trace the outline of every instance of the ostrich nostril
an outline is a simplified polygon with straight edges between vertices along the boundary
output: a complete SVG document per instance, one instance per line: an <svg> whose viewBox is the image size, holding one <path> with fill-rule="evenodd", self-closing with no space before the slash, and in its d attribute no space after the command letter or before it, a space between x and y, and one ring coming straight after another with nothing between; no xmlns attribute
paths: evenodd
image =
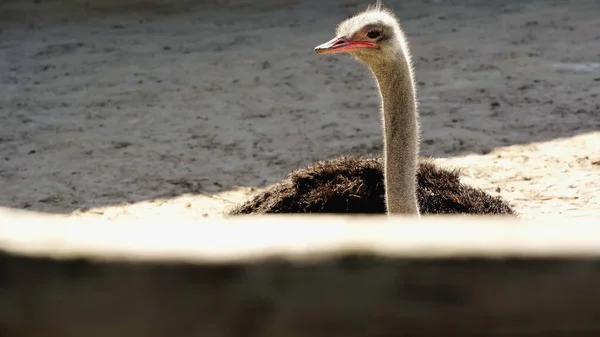
<svg viewBox="0 0 600 337"><path fill-rule="evenodd" d="M334 45L339 45L345 43L346 41L342 39L341 39L337 41L336 41Z"/></svg>

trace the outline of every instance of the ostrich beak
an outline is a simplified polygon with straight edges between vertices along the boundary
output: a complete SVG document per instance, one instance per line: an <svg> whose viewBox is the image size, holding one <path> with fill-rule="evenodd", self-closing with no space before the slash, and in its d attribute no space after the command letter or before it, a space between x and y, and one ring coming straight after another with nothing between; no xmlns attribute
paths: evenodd
<svg viewBox="0 0 600 337"><path fill-rule="evenodd" d="M314 49L317 54L323 54L352 51L361 48L377 48L377 44L373 42L367 41L357 41L349 40L345 38L341 37L336 37L331 40L316 47Z"/></svg>

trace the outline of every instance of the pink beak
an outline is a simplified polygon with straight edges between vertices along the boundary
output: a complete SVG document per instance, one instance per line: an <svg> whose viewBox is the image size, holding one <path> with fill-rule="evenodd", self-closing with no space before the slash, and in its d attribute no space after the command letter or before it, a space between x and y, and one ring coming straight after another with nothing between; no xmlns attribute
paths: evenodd
<svg viewBox="0 0 600 337"><path fill-rule="evenodd" d="M316 47L315 48L315 52L318 54L322 54L342 52L355 50L361 48L377 48L377 44L373 42L365 41L354 41L341 37L336 37L331 40Z"/></svg>

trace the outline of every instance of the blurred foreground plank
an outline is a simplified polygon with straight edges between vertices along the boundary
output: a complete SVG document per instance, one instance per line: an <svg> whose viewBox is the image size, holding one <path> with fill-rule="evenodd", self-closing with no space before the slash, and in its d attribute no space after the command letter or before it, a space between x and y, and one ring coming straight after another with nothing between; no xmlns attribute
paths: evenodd
<svg viewBox="0 0 600 337"><path fill-rule="evenodd" d="M127 223L57 217L10 211L0 211L0 315L0 336L103 336L151 337L158 336L274 336L346 337L401 336L533 336L546 337L569 336L600 336L600 219L586 219L527 222L479 218L426 218L418 222L382 217L254 217L231 220L206 220L193 223Z"/></svg>

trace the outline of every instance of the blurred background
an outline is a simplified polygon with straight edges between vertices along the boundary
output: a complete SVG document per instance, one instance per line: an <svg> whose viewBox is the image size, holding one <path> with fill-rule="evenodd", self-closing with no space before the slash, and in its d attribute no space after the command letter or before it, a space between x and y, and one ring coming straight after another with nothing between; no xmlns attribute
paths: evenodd
<svg viewBox="0 0 600 337"><path fill-rule="evenodd" d="M366 1L336 0L195 1L1 0L0 11L0 206L79 216L113 219L127 217L203 218L222 215L223 210L278 181L294 168L341 155L376 156L382 151L378 97L371 74L348 56L316 56L313 47L332 38L336 23L371 4ZM462 168L465 181L509 200L524 217L560 214L572 216L600 215L600 2L589 0L488 1L484 0L388 0L384 2L396 12L410 40L418 85L422 128L422 155L437 157L440 164Z"/></svg>

